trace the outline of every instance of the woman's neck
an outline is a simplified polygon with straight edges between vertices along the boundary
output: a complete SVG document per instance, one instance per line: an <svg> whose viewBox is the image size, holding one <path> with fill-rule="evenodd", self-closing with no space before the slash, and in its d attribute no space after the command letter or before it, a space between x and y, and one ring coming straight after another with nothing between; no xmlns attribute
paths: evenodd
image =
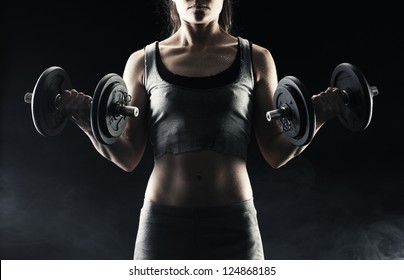
<svg viewBox="0 0 404 280"><path fill-rule="evenodd" d="M177 40L181 46L189 46L195 48L203 48L209 45L214 45L222 41L228 34L221 29L218 23L215 23L207 25L198 25L182 24L178 31L173 35Z"/></svg>

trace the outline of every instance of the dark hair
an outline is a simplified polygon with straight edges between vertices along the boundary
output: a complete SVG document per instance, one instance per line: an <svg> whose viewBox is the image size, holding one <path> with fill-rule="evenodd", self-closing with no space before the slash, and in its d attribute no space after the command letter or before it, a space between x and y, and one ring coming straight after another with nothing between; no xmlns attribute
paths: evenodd
<svg viewBox="0 0 404 280"><path fill-rule="evenodd" d="M165 7L165 12L167 16L167 31L168 35L172 35L180 28L181 24L179 16L176 7L175 3L171 0L162 0L165 2L164 9ZM233 0L223 0L223 7L219 17L219 24L222 29L228 33L232 33L233 25Z"/></svg>

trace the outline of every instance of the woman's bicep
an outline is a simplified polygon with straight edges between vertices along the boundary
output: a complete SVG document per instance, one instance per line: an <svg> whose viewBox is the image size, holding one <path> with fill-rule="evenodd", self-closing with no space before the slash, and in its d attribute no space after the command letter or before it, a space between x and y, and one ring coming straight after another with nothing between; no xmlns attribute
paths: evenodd
<svg viewBox="0 0 404 280"><path fill-rule="evenodd" d="M139 109L139 114L136 116L129 117L124 130L123 136L132 144L135 149L144 149L147 139L147 135L148 107L148 98L143 79L144 75L144 55L143 50L139 50L129 57L124 70L123 77L128 91L129 99L130 99L128 105L136 107Z"/></svg>
<svg viewBox="0 0 404 280"><path fill-rule="evenodd" d="M256 47L253 53L253 58L255 77L254 100L254 115L253 122L258 143L261 146L270 141L270 139L280 132L278 125L274 122L268 122L266 116L267 112L275 109L274 106L273 99L277 84L277 75L275 63L271 54L268 50L260 47Z"/></svg>

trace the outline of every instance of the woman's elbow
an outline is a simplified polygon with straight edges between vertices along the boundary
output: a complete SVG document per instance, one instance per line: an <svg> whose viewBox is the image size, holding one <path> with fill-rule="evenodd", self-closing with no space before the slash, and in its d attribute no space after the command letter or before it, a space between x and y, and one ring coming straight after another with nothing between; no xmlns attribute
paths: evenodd
<svg viewBox="0 0 404 280"><path fill-rule="evenodd" d="M266 162L274 169L278 169L284 166L285 165L297 155L293 153L287 153L283 152L283 153L279 152L279 148L275 149L271 149L265 146L260 146L261 153L263 156Z"/></svg>
<svg viewBox="0 0 404 280"><path fill-rule="evenodd" d="M138 165L139 164L125 163L119 162L121 163L115 163L116 167L117 166L122 170L129 173L135 170Z"/></svg>
<svg viewBox="0 0 404 280"><path fill-rule="evenodd" d="M141 157L136 157L138 158L132 158L125 161L115 162L116 165L121 169L126 172L131 172L135 170L139 164L141 159Z"/></svg>
<svg viewBox="0 0 404 280"><path fill-rule="evenodd" d="M271 168L275 169L279 169L285 165L288 161L289 160L277 160L273 158L269 157L265 157L264 155L264 158L266 161L271 167Z"/></svg>

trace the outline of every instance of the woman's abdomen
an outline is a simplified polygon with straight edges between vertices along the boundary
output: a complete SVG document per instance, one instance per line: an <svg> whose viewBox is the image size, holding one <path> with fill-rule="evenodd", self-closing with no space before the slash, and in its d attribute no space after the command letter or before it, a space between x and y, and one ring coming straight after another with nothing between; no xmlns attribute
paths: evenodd
<svg viewBox="0 0 404 280"><path fill-rule="evenodd" d="M155 165L148 183L144 199L157 203L165 205L192 207L205 207L223 205L239 202L252 198L252 191L246 167L246 163L244 159L211 151L197 151L176 155L168 154L156 160Z"/></svg>

